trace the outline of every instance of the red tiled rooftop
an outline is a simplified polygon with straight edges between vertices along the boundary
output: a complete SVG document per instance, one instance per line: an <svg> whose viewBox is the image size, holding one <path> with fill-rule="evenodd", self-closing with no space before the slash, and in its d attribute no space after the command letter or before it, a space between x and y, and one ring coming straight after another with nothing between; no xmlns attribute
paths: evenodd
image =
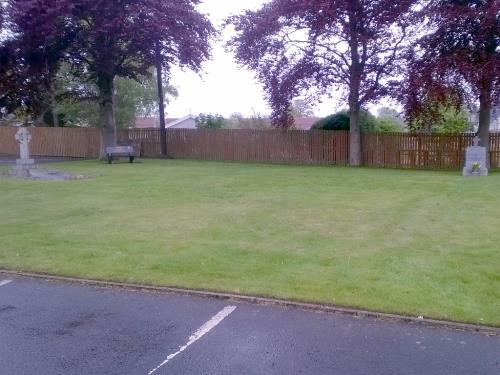
<svg viewBox="0 0 500 375"><path fill-rule="evenodd" d="M322 118L318 117L298 117L296 118L295 119L295 128L299 130L310 130L315 123Z"/></svg>

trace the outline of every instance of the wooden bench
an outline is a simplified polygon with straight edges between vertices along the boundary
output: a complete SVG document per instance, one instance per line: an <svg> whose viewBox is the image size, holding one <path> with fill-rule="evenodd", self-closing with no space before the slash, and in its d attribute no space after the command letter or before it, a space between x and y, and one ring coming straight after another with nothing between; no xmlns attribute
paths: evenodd
<svg viewBox="0 0 500 375"><path fill-rule="evenodd" d="M109 164L111 164L114 157L128 157L130 163L133 163L134 159L137 155L138 154L136 150L137 148L133 145L129 145L127 146L110 146L106 147L106 152L108 163Z"/></svg>

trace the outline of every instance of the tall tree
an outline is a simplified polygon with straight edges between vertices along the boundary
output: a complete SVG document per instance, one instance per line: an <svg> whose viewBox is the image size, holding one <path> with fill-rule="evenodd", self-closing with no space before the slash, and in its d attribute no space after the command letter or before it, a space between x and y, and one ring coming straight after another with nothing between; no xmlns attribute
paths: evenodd
<svg viewBox="0 0 500 375"><path fill-rule="evenodd" d="M482 146L489 147L489 130L492 105L499 103L500 95L500 0L428 0L420 13L426 22L427 33L416 43L411 55L410 70L406 86L404 102L407 116L411 122L432 124L442 116L441 106L454 105L458 111L464 103L471 105L479 102L479 125L478 134Z"/></svg>
<svg viewBox="0 0 500 375"><path fill-rule="evenodd" d="M288 127L294 123L290 113L292 99L307 90L316 94L331 94L332 88L342 88L348 99L350 115L350 165L357 166L361 165L360 114L362 107L386 94L393 83L391 77L396 76L402 54L402 45L406 42L407 26L406 16L410 11L416 0L330 0L274 0L255 11L248 11L229 20L235 27L237 34L229 43L239 63L256 71L266 90L273 112L272 116L275 125Z"/></svg>
<svg viewBox="0 0 500 375"><path fill-rule="evenodd" d="M19 53L29 53L40 50L49 40L51 45L64 44L63 53L56 56L54 66L63 61L68 62L72 73L80 79L97 85L100 123L104 130L103 144L113 144L116 140L116 124L114 110L114 85L115 77L138 79L142 75L147 75L150 67L155 66L159 52L161 63L167 72L173 64L197 71L201 70L201 63L211 55L210 41L216 32L207 17L196 10L199 0L126 0L120 1L96 0L9 0L13 5L10 9L11 17L24 22L13 21L19 31L15 37L15 42L25 35L41 34L29 46L17 43ZM71 33L63 32L51 26L56 20L61 21L63 30L69 29ZM29 72L25 72L22 82L29 82L35 77ZM42 65L35 62L33 66L38 68ZM37 29L38 25L42 25L42 29ZM154 49L157 44L160 50Z"/></svg>
<svg viewBox="0 0 500 375"><path fill-rule="evenodd" d="M115 80L114 107L117 128L127 128L133 126L137 117L149 117L155 115L158 109L157 82L156 77L153 73L150 77L142 77L140 81L119 77ZM80 126L97 127L99 123L99 107L96 99L98 94L94 85L78 81L73 77L67 77L72 80L68 82L60 72L57 79L58 95L57 111L61 121L61 125L68 126ZM177 89L163 82L164 101L167 105L172 97L177 97ZM49 117L49 125L53 124Z"/></svg>
<svg viewBox="0 0 500 375"><path fill-rule="evenodd" d="M76 65L87 69L88 78L96 83L99 92L100 122L104 130L104 143L109 144L116 142L115 123L113 105L114 78L117 76L136 79L141 75L146 74L148 69L156 64L158 57L165 70L169 71L173 63L199 72L202 62L210 57L210 41L216 32L209 20L195 9L200 0L139 0L119 1L97 0L87 1L81 0L77 13L78 19L82 20L78 35L77 42L68 50L72 60Z"/></svg>
<svg viewBox="0 0 500 375"><path fill-rule="evenodd" d="M3 32L3 29L5 21L4 19L5 17L5 8L7 4L3 3L5 2L0 2L0 38Z"/></svg>
<svg viewBox="0 0 500 375"><path fill-rule="evenodd" d="M156 43L155 49L156 59L157 90L158 96L158 110L159 114L160 136L160 153L162 158L167 158L166 133L165 108L164 103L163 80L163 74L162 61L159 43Z"/></svg>
<svg viewBox="0 0 500 375"><path fill-rule="evenodd" d="M0 106L10 111L20 108L31 114L35 122L40 122L47 110L54 104L55 96L54 78L58 70L65 51L75 33L75 25L67 15L71 13L72 5L70 1L59 1L55 2L46 0L28 1L10 0L3 3L8 32L0 41Z"/></svg>
<svg viewBox="0 0 500 375"><path fill-rule="evenodd" d="M295 99L292 103L291 109L291 113L294 118L297 117L313 117L314 115L314 111L310 103L303 99Z"/></svg>

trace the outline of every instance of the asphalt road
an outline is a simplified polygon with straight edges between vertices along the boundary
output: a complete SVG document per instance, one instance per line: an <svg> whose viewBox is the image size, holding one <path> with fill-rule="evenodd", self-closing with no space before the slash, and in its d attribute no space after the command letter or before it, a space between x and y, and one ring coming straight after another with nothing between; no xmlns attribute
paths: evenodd
<svg viewBox="0 0 500 375"><path fill-rule="evenodd" d="M454 374L500 374L500 338L388 321L354 318L278 307L233 303L221 300L169 294L94 287L10 276L0 274L0 375L46 374L84 375L95 374L325 374L385 374Z"/></svg>

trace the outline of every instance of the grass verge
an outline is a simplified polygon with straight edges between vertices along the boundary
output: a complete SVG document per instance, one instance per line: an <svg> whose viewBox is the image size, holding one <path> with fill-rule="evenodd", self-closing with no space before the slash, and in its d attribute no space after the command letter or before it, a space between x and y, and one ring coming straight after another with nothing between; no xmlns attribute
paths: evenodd
<svg viewBox="0 0 500 375"><path fill-rule="evenodd" d="M94 161L57 164L58 168L94 176L86 180L59 182L25 181L0 178L0 267L89 278L234 292L333 304L381 311L500 326L500 196L500 173L494 173L488 178L464 178L453 172L437 172L213 163L209 162L144 160L137 164L122 163L110 166Z"/></svg>

